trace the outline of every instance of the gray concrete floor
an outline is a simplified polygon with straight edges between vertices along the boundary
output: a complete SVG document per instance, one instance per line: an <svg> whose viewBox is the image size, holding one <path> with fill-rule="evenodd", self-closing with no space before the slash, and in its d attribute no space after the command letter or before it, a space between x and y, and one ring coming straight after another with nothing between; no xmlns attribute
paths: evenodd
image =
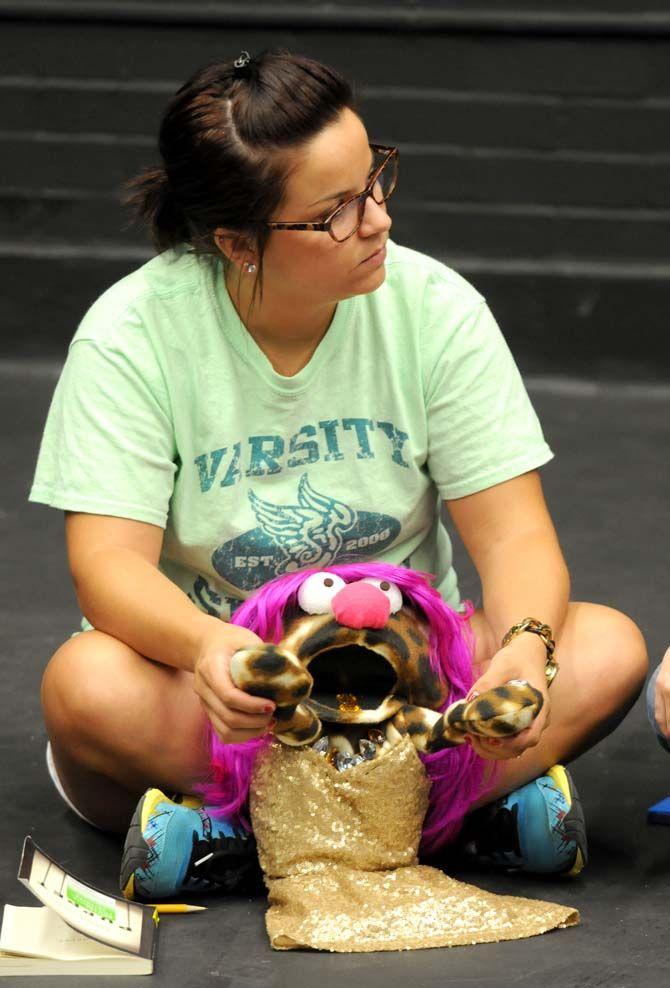
<svg viewBox="0 0 670 988"><path fill-rule="evenodd" d="M667 929L670 918L670 830L645 824L647 805L670 793L670 761L653 740L640 700L620 728L571 767L587 814L592 860L581 878L570 882L465 872L458 875L495 891L552 899L580 908L581 926L523 941L456 949L361 955L272 952L263 927L263 898L210 899L208 914L167 918L162 921L155 977L161 986L285 986L317 982L323 988L354 981L368 987L411 983L418 986L475 985L630 986L655 986L667 980ZM49 656L77 625L77 610L66 567L60 513L25 502L31 473L54 379L43 366L0 364L0 453L4 480L0 494L2 640L0 646L3 705L0 729L3 798L0 819L0 903L35 904L15 878L22 839L27 833L82 879L114 892L120 856L119 842L84 825L65 808L49 782L44 763L45 734L37 701L41 674ZM544 380L533 382L532 395L557 459L542 471L546 492L572 573L575 599L600 601L630 613L646 634L653 663L670 640L668 612L670 531L668 452L670 448L670 391L580 386ZM478 596L472 570L457 545L465 591Z"/></svg>

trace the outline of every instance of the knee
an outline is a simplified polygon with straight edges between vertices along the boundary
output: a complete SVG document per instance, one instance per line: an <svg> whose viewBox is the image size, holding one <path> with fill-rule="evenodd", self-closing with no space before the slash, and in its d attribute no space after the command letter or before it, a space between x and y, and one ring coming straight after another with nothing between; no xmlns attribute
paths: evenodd
<svg viewBox="0 0 670 988"><path fill-rule="evenodd" d="M62 746L69 747L85 739L90 739L100 734L111 709L124 701L121 696L122 684L127 681L123 674L123 666L128 663L128 647L101 632L89 631L68 640L54 653L43 675L41 689L41 704L46 725L52 739L57 737Z"/></svg>
<svg viewBox="0 0 670 988"><path fill-rule="evenodd" d="M616 668L624 689L637 697L641 691L647 676L649 667L648 651L645 639L639 627L626 615L618 611L611 610L609 635Z"/></svg>
<svg viewBox="0 0 670 988"><path fill-rule="evenodd" d="M648 669L647 649L643 635L635 623L623 613L605 606L590 604L574 604L572 608L570 634L574 658L572 685L572 693L567 698L568 715L565 722L568 729L558 759L570 760L587 750L615 730L625 717L642 691Z"/></svg>
<svg viewBox="0 0 670 988"><path fill-rule="evenodd" d="M599 659L595 664L600 671L600 682L604 693L609 696L611 706L617 709L630 707L640 694L647 676L649 664L646 642L640 629L627 615L615 609L598 605L591 628L593 652L598 653Z"/></svg>

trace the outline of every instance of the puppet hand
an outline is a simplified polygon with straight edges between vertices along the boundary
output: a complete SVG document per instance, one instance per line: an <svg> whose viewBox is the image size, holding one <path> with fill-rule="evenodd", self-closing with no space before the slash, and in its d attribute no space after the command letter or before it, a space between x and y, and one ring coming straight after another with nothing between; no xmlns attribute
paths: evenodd
<svg viewBox="0 0 670 988"><path fill-rule="evenodd" d="M525 750L538 744L541 734L548 724L550 707L545 675L546 652L542 643L534 634L519 635L493 656L485 674L474 683L466 699L480 697L487 691L504 685L510 681L519 680L526 681L541 695L543 702L531 726L507 738L495 737L485 738L469 732L467 739L477 754L488 760L502 760L520 756Z"/></svg>
<svg viewBox="0 0 670 988"><path fill-rule="evenodd" d="M456 701L442 713L429 709L406 704L391 720L387 729L387 739L395 740L397 736L408 735L417 749L422 752L431 753L472 740L508 739L513 736L519 737L533 722L544 706L544 695L524 680L511 680L502 686L491 688L473 699Z"/></svg>
<svg viewBox="0 0 670 988"><path fill-rule="evenodd" d="M313 684L312 677L305 667L293 653L284 648L270 644L261 644L237 651L231 659L230 672L235 685L248 694L269 699L275 704L273 732L278 739L289 745L300 746L316 740L321 730L321 722L312 711L301 702L309 697Z"/></svg>
<svg viewBox="0 0 670 988"><path fill-rule="evenodd" d="M194 689L201 701L215 733L223 743L241 743L266 733L274 711L274 704L258 697L252 696L236 687L231 678L230 671L231 657L237 650L260 643L261 639L249 630L212 618L206 620L205 629L194 668Z"/></svg>

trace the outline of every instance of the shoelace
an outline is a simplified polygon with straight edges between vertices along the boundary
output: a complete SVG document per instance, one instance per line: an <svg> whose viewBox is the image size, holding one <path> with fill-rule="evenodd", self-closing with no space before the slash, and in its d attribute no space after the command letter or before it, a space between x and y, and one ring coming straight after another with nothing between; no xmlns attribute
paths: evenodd
<svg viewBox="0 0 670 988"><path fill-rule="evenodd" d="M259 881L260 873L256 851L256 843L252 835L244 836L237 834L233 837L225 836L216 837L209 835L204 838L199 838L197 832L193 830L191 854L184 878L184 884L188 881L216 886L230 892Z"/></svg>

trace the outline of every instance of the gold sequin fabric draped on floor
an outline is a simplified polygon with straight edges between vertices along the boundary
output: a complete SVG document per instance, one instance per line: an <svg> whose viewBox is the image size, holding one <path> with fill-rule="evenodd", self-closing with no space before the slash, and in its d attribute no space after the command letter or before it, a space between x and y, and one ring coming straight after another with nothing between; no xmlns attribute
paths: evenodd
<svg viewBox="0 0 670 988"><path fill-rule="evenodd" d="M450 946L523 938L578 923L578 912L570 907L517 897L496 895L450 878L438 869L417 864L417 851L428 800L429 783L422 763L407 737L375 758L340 773L313 749L293 749L274 741L257 759L250 794L251 820L270 897L266 921L271 944L276 949L308 948L341 952L362 952Z"/></svg>

